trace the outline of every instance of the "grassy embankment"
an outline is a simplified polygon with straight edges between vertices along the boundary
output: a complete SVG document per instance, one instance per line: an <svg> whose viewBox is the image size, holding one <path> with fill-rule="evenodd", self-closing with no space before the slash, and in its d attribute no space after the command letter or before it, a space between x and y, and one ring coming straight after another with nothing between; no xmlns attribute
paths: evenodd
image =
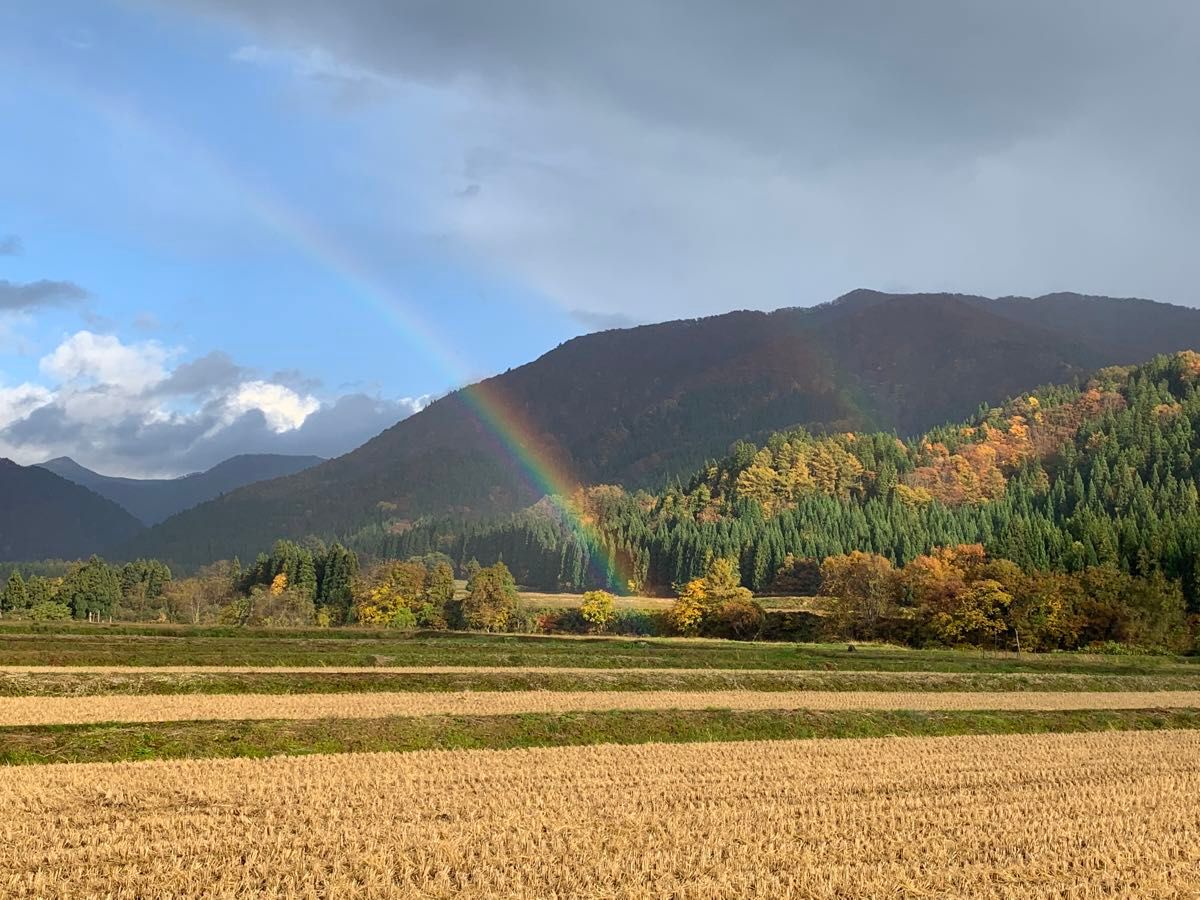
<svg viewBox="0 0 1200 900"><path fill-rule="evenodd" d="M917 651L885 646L808 645L672 639L585 638L466 634L402 634L356 630L198 628L137 625L91 626L75 623L52 627L7 622L0 626L0 666L67 666L68 670L0 673L0 697L116 694L258 694L548 690L557 691L743 690L748 691L1128 691L1195 690L1200 682L1200 661L1183 657L1079 654L1012 654L941 650ZM1200 712L1154 708L1141 710L993 711L640 710L292 721L247 720L0 727L0 762L17 763L289 754L351 751L693 741L1200 727ZM135 666L261 666L278 671L254 672L133 671ZM357 672L286 672L284 666L365 667ZM466 671L389 671L396 666L478 668ZM86 666L123 666L125 671L87 672Z"/></svg>
<svg viewBox="0 0 1200 900"><path fill-rule="evenodd" d="M572 667L594 669L752 669L838 671L1080 674L1098 676L1200 676L1200 659L1172 656L1070 654L1019 654L948 650L910 650L896 647L859 645L850 653L845 645L766 643L659 638L557 637L447 633L399 633L320 630L229 629L138 626L71 626L69 631L38 631L8 627L0 629L0 666L362 666L367 667L459 665L497 667Z"/></svg>
<svg viewBox="0 0 1200 900"><path fill-rule="evenodd" d="M501 716L299 720L213 721L143 724L51 725L0 729L0 764L22 764L220 757L259 757L297 754L480 748L498 749L614 743L623 744L744 740L1037 733L1200 728L1200 710L968 711L760 711L694 710L690 711L617 711Z"/></svg>

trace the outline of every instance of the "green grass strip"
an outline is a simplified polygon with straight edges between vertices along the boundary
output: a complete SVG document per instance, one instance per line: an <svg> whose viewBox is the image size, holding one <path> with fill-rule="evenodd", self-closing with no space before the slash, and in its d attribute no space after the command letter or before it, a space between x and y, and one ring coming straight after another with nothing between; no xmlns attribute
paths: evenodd
<svg viewBox="0 0 1200 900"><path fill-rule="evenodd" d="M929 736L1200 728L1200 710L1147 710L1023 712L921 712L727 711L626 711L504 716L318 720L314 721L242 721L16 727L0 729L0 764L31 764L197 758L261 757L298 754L443 749L502 749L614 743L679 742L903 736Z"/></svg>
<svg viewBox="0 0 1200 900"><path fill-rule="evenodd" d="M0 673L0 697L39 696L162 695L197 694L291 694L388 692L517 691L662 691L744 690L763 692L806 690L833 691L1133 691L1200 690L1200 674L1142 676L1011 673L868 672L745 672L705 670L666 672L615 671L400 673L379 669L353 673L163 673L147 672L125 673Z"/></svg>
<svg viewBox="0 0 1200 900"><path fill-rule="evenodd" d="M1069 673L1103 675L1200 675L1200 658L1161 656L1103 656L1074 653L1038 654L990 654L977 651L923 650L862 646L849 653L846 645L767 643L655 639L568 638L450 633L424 633L378 637L352 632L333 637L331 631L270 634L247 632L234 637L176 629L167 634L121 634L100 629L88 634L0 633L0 665L255 666L418 666L459 665L508 667L667 668L712 669L736 668L839 671L911 671L1045 673Z"/></svg>

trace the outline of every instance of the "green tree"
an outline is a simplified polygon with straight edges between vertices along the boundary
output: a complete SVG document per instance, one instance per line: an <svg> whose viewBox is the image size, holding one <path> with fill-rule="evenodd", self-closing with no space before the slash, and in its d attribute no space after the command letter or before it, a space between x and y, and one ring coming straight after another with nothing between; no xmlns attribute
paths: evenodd
<svg viewBox="0 0 1200 900"><path fill-rule="evenodd" d="M439 607L443 607L453 599L455 591L454 571L449 564L443 561L438 561L429 573L426 582L426 592L429 602Z"/></svg>
<svg viewBox="0 0 1200 900"><path fill-rule="evenodd" d="M316 596L318 587L316 569L314 558L310 552L304 551L297 564L295 581L291 585L291 589L310 603L314 601Z"/></svg>
<svg viewBox="0 0 1200 900"><path fill-rule="evenodd" d="M500 561L491 566L480 569L468 584L468 593L461 604L461 618L468 628L489 631L503 631L517 607L518 595L512 574L504 562Z"/></svg>
<svg viewBox="0 0 1200 900"><path fill-rule="evenodd" d="M28 603L31 608L41 604L53 602L57 599L58 591L60 584L54 580L44 576L34 575L28 581L26 587L28 599Z"/></svg>
<svg viewBox="0 0 1200 900"><path fill-rule="evenodd" d="M473 557L464 565L463 574L468 582L472 581L482 568L477 558Z"/></svg>
<svg viewBox="0 0 1200 900"><path fill-rule="evenodd" d="M353 586L359 570L358 556L339 543L333 543L321 561L319 569L319 581L316 606L327 613L331 624L338 625L347 623L353 602Z"/></svg>
<svg viewBox="0 0 1200 900"><path fill-rule="evenodd" d="M124 565L120 570L119 576L123 608L140 615L161 607L161 598L172 577L171 571L165 564L158 560L137 559Z"/></svg>
<svg viewBox="0 0 1200 900"><path fill-rule="evenodd" d="M111 615L114 608L121 600L121 587L118 573L100 557L93 555L88 561L74 568L66 577L58 592L57 600L68 605L76 618L100 618Z"/></svg>
<svg viewBox="0 0 1200 900"><path fill-rule="evenodd" d="M0 611L22 611L29 607L29 597L24 580L19 571L14 570L9 578L0 600Z"/></svg>

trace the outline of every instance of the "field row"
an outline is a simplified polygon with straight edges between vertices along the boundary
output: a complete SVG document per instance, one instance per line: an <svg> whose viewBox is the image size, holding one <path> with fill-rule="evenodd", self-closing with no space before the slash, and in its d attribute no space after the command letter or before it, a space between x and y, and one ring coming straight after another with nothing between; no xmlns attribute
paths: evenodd
<svg viewBox="0 0 1200 900"><path fill-rule="evenodd" d="M1200 708L1200 691L1116 692L1026 692L786 691L765 692L749 691L527 691L467 692L385 692L346 694L222 695L107 695L91 697L0 697L0 726L13 726L117 722L160 722L210 720L369 718L401 716L476 716L623 710L690 710L713 709L748 710L1034 710Z"/></svg>
<svg viewBox="0 0 1200 900"><path fill-rule="evenodd" d="M1023 673L852 672L723 669L604 669L527 667L515 668L444 666L440 667L355 668L131 667L18 667L0 668L0 697L183 694L271 694L551 690L555 691L693 691L738 690L771 692L804 690L821 691L1135 691L1200 690L1200 675L1137 676Z"/></svg>
<svg viewBox="0 0 1200 900"><path fill-rule="evenodd" d="M80 766L23 767L7 771L0 789L0 893L13 897L100 895L418 897L478 896L731 897L961 896L994 897L1187 897L1200 892L1200 732L1143 733L583 747L534 750L447 752Z"/></svg>
<svg viewBox="0 0 1200 900"><path fill-rule="evenodd" d="M312 631L274 635L251 631L233 637L224 630L177 629L164 633L144 628L134 633L107 630L78 634L0 632L0 666L136 666L341 667L422 668L449 664L510 669L539 668L728 670L732 669L992 673L1200 676L1200 660L1166 656L1109 656L1078 654L1020 654L953 651L912 651L889 647L859 646L851 653L847 646L670 639L580 638L445 633L381 636Z"/></svg>

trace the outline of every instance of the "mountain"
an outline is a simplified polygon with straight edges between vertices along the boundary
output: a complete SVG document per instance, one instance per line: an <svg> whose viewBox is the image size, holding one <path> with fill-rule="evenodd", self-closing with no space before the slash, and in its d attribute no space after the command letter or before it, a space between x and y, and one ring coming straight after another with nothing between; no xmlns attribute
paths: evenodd
<svg viewBox="0 0 1200 900"><path fill-rule="evenodd" d="M1196 614L1200 606L1200 352L1156 356L1143 366L1106 368L1079 386L1044 386L905 442L886 432L819 435L801 430L773 434L762 447L740 442L727 457L708 464L650 497L609 485L583 489L578 498L588 529L556 504L540 503L507 517L481 521L427 520L405 530L366 528L350 536L351 548L370 557L401 559L439 549L455 560L504 561L519 583L538 590L624 589L630 580L640 589L663 594L704 575L712 559L736 559L743 585L759 593L814 593L817 562L853 551L874 553L902 566L938 548L981 544L993 558L1008 561L992 575L1007 571L1073 573L1099 566L1141 577L1176 582ZM1072 615L1046 608L1043 623L1067 627L1076 614L1104 620L1116 609L1158 604L1171 594L1092 582ZM1064 604L1063 595L1050 591L1041 598ZM926 573L941 579L948 572L937 565Z"/></svg>
<svg viewBox="0 0 1200 900"><path fill-rule="evenodd" d="M1160 303L1056 294L1033 298L930 294L893 295L860 289L823 306L724 315L600 332L571 340L526 365L448 395L350 453L290 477L243 488L163 522L133 544L130 551L188 564L261 550L277 537L343 533L370 521L408 521L424 515L491 516L528 506L546 492L547 484L616 482L651 487L725 453L731 442L803 425L817 431L884 430L909 435L971 414L982 400L995 401L1047 383L1068 383L1104 366L1134 363L1149 355L1200 346L1200 311Z"/></svg>
<svg viewBox="0 0 1200 900"><path fill-rule="evenodd" d="M240 487L257 482L294 474L323 462L321 457L271 454L246 454L229 458L206 471L171 479L139 479L105 476L80 465L68 457L59 457L40 464L43 468L84 487L118 504L146 525L153 525L175 514Z"/></svg>
<svg viewBox="0 0 1200 900"><path fill-rule="evenodd" d="M69 559L86 556L105 547L126 542L142 529L142 525L130 514L113 502L51 472L36 466L23 467L7 459L0 460L0 560L11 561L39 560L49 558Z"/></svg>

